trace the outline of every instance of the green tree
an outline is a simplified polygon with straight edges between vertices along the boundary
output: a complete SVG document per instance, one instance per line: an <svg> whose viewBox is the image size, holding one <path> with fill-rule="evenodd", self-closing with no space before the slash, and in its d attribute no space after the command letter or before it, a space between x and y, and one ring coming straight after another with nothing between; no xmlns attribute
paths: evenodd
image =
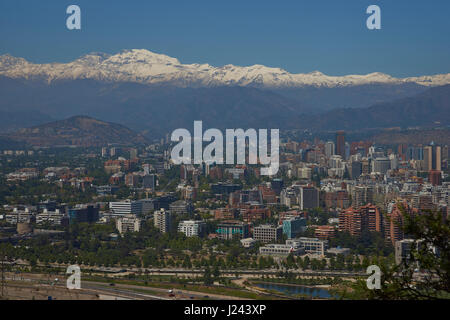
<svg viewBox="0 0 450 320"><path fill-rule="evenodd" d="M443 217L442 213L438 211L429 211L415 215L407 214L402 207L401 209L404 219L403 230L410 238L415 239L411 246L409 258L397 265L384 263L382 262L380 266L382 273L381 289L377 290L369 290L363 280L354 286L354 291L358 293L358 298L381 299L415 299L450 299L450 220Z"/></svg>
<svg viewBox="0 0 450 320"><path fill-rule="evenodd" d="M204 282L205 285L209 285L208 286L213 284L213 280L211 274L210 268L208 267L205 268L205 269L203 278Z"/></svg>

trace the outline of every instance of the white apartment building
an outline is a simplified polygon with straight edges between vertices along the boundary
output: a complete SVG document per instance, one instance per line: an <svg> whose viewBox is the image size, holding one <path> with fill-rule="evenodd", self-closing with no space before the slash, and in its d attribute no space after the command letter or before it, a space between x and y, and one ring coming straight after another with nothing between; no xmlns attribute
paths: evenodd
<svg viewBox="0 0 450 320"><path fill-rule="evenodd" d="M244 248L249 248L253 247L256 242L257 241L252 238L245 238L240 240L241 244Z"/></svg>
<svg viewBox="0 0 450 320"><path fill-rule="evenodd" d="M117 214L125 215L132 214L136 215L137 214L141 214L142 212L142 202L138 201L125 200L127 201L115 202L110 202L109 205L110 210Z"/></svg>
<svg viewBox="0 0 450 320"><path fill-rule="evenodd" d="M163 207L159 210L154 212L154 216L153 217L154 221L154 225L161 233L165 233L169 231L171 223L171 211L166 211Z"/></svg>
<svg viewBox="0 0 450 320"><path fill-rule="evenodd" d="M202 221L188 220L184 221L180 221L178 228L178 232L184 233L187 237L198 236L202 235L205 229L206 223Z"/></svg>
<svg viewBox="0 0 450 320"><path fill-rule="evenodd" d="M297 255L303 255L304 253L304 248L300 247L294 247L288 244L268 244L268 245L260 247L259 250L260 255L271 256L277 256L286 257L290 254Z"/></svg>
<svg viewBox="0 0 450 320"><path fill-rule="evenodd" d="M116 223L116 227L120 234L123 234L127 232L139 232L141 229L142 224L142 220L138 218L137 218L133 215L128 215L117 219Z"/></svg>
<svg viewBox="0 0 450 320"><path fill-rule="evenodd" d="M291 246L294 247L300 247L304 248L305 253L310 254L321 256L324 256L328 248L328 241L315 238L300 237L300 238L286 240L286 244Z"/></svg>
<svg viewBox="0 0 450 320"><path fill-rule="evenodd" d="M45 208L42 213L38 213L36 216L36 223L38 224L45 223L49 223L53 225L60 225L64 223L64 220L67 220L68 223L68 216L62 213L61 213L59 209L57 209L54 211L49 211Z"/></svg>

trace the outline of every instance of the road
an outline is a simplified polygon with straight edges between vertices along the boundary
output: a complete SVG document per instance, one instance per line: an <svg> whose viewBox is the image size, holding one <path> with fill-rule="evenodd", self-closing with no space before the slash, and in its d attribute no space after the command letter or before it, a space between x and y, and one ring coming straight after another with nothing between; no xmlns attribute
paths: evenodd
<svg viewBox="0 0 450 320"><path fill-rule="evenodd" d="M65 287L66 278L59 278L58 281L46 274L25 274L16 275L10 274L4 278L10 290L12 299L30 299L39 293L42 299L48 296L61 300L82 298L87 299L127 300L188 300L195 299L238 300L241 298L227 296L218 294L203 293L181 289L173 289L173 296L169 297L168 289L158 288L140 285L122 284L115 284L111 287L110 283L90 281L81 281L81 290L70 290Z"/></svg>

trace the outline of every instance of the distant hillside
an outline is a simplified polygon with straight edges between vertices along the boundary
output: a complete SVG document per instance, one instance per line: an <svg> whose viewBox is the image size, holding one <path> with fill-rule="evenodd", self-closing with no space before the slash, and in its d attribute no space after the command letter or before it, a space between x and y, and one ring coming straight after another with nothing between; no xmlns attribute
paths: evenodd
<svg viewBox="0 0 450 320"><path fill-rule="evenodd" d="M383 85L370 85L349 87L270 90L252 87L233 86L201 87L196 88L152 85L128 82L112 83L88 79L54 81L49 84L41 81L5 78L0 76L0 119L1 128L14 129L38 125L57 119L67 118L79 114L123 125L152 138L160 138L178 128L192 129L194 120L202 120L205 128L278 128L282 130L293 129L301 130L308 129L315 132L324 132L342 129L349 131L376 128L430 126L440 121L440 125L450 125L450 85L419 90L414 84L403 84L402 88ZM1 112L5 112L5 116L1 117Z"/></svg>
<svg viewBox="0 0 450 320"><path fill-rule="evenodd" d="M85 116L75 116L70 118L41 125L28 128L21 129L14 133L7 135L7 137L15 141L23 142L35 146L63 146L67 145L78 146L103 146L109 144L116 144L125 145L147 143L146 139L142 135L138 134L124 126L118 124L106 122Z"/></svg>
<svg viewBox="0 0 450 320"><path fill-rule="evenodd" d="M428 126L441 125L445 126L450 124L450 85L431 88L424 92L414 96L384 103L376 104L368 108L352 108L336 109L320 115L315 116L307 115L301 117L297 123L300 128L308 129L318 131L337 130L341 129L348 130L356 130L378 128L400 127L405 128L419 126L424 127Z"/></svg>
<svg viewBox="0 0 450 320"><path fill-rule="evenodd" d="M377 144L391 145L402 144L428 144L433 141L438 144L446 145L450 145L450 128L448 129L422 130L413 130L391 131L386 131L376 135L371 139Z"/></svg>
<svg viewBox="0 0 450 320"><path fill-rule="evenodd" d="M51 117L36 110L18 111L4 111L0 110L0 132L12 132L24 127L28 127L43 124L55 120Z"/></svg>
<svg viewBox="0 0 450 320"><path fill-rule="evenodd" d="M119 123L139 132L145 131L148 137L156 138L164 136L178 128L192 128L194 120L202 120L205 126L219 128L234 128L249 127L262 128L273 127L282 128L287 121L299 115L296 102L268 90L249 87L185 88L162 86L152 86L136 83L106 83L89 79L55 82L48 84L37 81L22 81L15 79L0 78L0 110L35 110L49 115L56 119L66 118L79 114L115 123Z"/></svg>

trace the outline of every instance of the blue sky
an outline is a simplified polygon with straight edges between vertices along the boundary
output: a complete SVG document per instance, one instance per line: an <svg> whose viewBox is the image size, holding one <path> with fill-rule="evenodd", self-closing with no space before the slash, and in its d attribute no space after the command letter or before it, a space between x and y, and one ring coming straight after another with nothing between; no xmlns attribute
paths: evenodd
<svg viewBox="0 0 450 320"><path fill-rule="evenodd" d="M176 57L183 63L207 63L217 66L228 64L244 65L259 64L282 68L294 73L318 70L330 75L363 74L377 71L399 76L409 76L450 72L450 0L389 0L384 1L348 0L307 0L283 1L247 0L205 1L201 0L181 1L170 0L158 1L52 0L38 1L0 0L0 54L8 53L36 62L66 62L90 52L115 53L123 49L142 48ZM82 13L82 31L70 31L66 29L66 7L72 4L80 5ZM366 9L371 3L381 6L382 29L370 31L366 27Z"/></svg>

